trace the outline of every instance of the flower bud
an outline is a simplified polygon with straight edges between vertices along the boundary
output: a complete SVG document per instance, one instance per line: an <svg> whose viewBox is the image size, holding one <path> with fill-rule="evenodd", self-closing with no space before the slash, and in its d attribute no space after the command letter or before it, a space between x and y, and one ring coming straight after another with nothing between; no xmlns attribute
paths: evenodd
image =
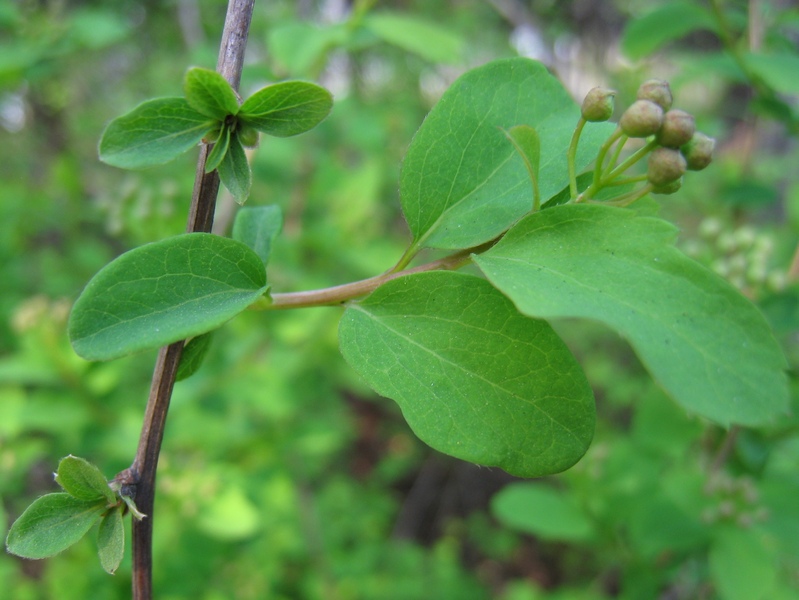
<svg viewBox="0 0 799 600"><path fill-rule="evenodd" d="M690 141L681 147L681 153L685 156L687 163L687 169L695 171L704 169L711 163L713 152L715 145L715 140L700 132L696 132L693 136Z"/></svg>
<svg viewBox="0 0 799 600"><path fill-rule="evenodd" d="M645 137L655 134L660 128L662 124L664 116L664 110L657 104L648 100L636 100L622 115L619 124L623 132L630 137L638 138Z"/></svg>
<svg viewBox="0 0 799 600"><path fill-rule="evenodd" d="M252 127L246 125L242 126L240 124L237 134L242 145L246 147L253 148L258 146L259 140L259 132Z"/></svg>
<svg viewBox="0 0 799 600"><path fill-rule="evenodd" d="M589 91L584 100L581 107L581 112L582 116L586 121L593 122L600 122L607 121L612 115L614 108L614 98L616 91L601 87L594 87Z"/></svg>
<svg viewBox="0 0 799 600"><path fill-rule="evenodd" d="M648 162L647 179L656 189L663 187L676 181L685 173L687 166L686 160L679 150L663 147L659 147L654 149L650 155Z"/></svg>
<svg viewBox="0 0 799 600"><path fill-rule="evenodd" d="M637 94L637 99L642 100L649 100L659 105L665 112L671 108L673 101L672 93L668 82L663 80L654 79L643 82L639 88Z"/></svg>
<svg viewBox="0 0 799 600"><path fill-rule="evenodd" d="M684 111L677 109L666 111L664 116L663 125L656 135L656 139L660 145L672 148L678 148L690 141L695 132L695 121L692 115Z"/></svg>
<svg viewBox="0 0 799 600"><path fill-rule="evenodd" d="M682 187L683 179L681 176L679 179L675 180L670 183L660 186L656 186L652 191L653 194L668 195L674 194L676 192Z"/></svg>

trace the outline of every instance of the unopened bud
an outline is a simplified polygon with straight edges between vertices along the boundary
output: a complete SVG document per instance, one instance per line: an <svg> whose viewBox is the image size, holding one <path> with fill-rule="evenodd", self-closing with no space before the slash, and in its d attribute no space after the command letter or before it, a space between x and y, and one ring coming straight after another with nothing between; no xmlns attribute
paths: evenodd
<svg viewBox="0 0 799 600"><path fill-rule="evenodd" d="M622 115L619 124L623 132L630 137L638 138L643 137L647 137L656 133L661 127L664 116L664 110L657 104L648 100L636 100Z"/></svg>
<svg viewBox="0 0 799 600"><path fill-rule="evenodd" d="M688 170L697 171L706 168L711 162L715 144L715 140L700 132L696 132L688 143L681 147L681 153L685 156L687 163Z"/></svg>
<svg viewBox="0 0 799 600"><path fill-rule="evenodd" d="M695 132L695 121L692 115L684 111L677 109L666 111L661 129L657 132L656 139L660 145L672 148L678 148L689 142L692 138Z"/></svg>
<svg viewBox="0 0 799 600"><path fill-rule="evenodd" d="M259 138L259 132L252 127L245 125L239 128L237 134L242 145L246 147L253 148L258 146Z"/></svg>
<svg viewBox="0 0 799 600"><path fill-rule="evenodd" d="M643 83L639 88L637 94L637 99L642 100L649 100L657 104L666 111L671 108L673 101L672 93L668 82L660 79L651 79Z"/></svg>
<svg viewBox="0 0 799 600"><path fill-rule="evenodd" d="M661 186L657 186L653 188L652 192L653 194L668 195L674 194L676 192L682 187L683 179L681 176L680 178L676 180Z"/></svg>
<svg viewBox="0 0 799 600"><path fill-rule="evenodd" d="M647 179L655 188L660 188L676 181L685 173L687 167L686 160L679 150L663 147L659 147L654 149L650 155L648 162Z"/></svg>
<svg viewBox="0 0 799 600"><path fill-rule="evenodd" d="M589 91L584 100L581 107L581 112L582 116L586 121L593 122L600 122L607 121L612 116L614 108L614 98L616 91L601 87L595 87Z"/></svg>

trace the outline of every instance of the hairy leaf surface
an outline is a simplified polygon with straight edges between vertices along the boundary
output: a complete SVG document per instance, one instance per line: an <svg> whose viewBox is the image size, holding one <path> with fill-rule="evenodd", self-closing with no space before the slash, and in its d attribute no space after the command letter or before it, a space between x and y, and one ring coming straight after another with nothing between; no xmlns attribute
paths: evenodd
<svg viewBox="0 0 799 600"><path fill-rule="evenodd" d="M92 501L104 499L110 503L116 502L116 494L109 488L107 480L98 467L81 458L70 455L62 459L59 464L55 479L58 484L68 493L74 497L81 500Z"/></svg>
<svg viewBox="0 0 799 600"><path fill-rule="evenodd" d="M215 71L195 67L188 70L184 83L184 91L187 101L192 108L201 113L218 121L222 121L229 115L235 115L239 110L239 102L233 89L223 76Z"/></svg>

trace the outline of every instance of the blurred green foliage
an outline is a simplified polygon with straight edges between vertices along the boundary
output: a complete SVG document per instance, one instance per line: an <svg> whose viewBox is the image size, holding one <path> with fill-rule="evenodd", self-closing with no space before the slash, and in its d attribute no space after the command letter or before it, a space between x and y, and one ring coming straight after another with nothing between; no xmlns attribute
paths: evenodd
<svg viewBox="0 0 799 600"><path fill-rule="evenodd" d="M729 280L764 308L791 362L794 415L771 428L726 431L691 417L661 397L626 344L586 321L557 326L594 383L600 417L593 446L582 462L561 476L531 483L515 482L507 475L437 456L413 437L393 404L375 397L344 364L337 350L335 308L243 315L218 332L201 371L176 386L159 470L155 543L155 587L159 598L453 599L564 600L611 598L794 599L799 593L799 384L799 291L793 259L799 232L796 71L799 12L787 2L702 2L694 26L657 30L653 10L684 11L684 3L621 0L592 2L417 1L359 3L347 14L337 2L272 2L257 5L241 89L244 96L272 80L293 77L317 80L335 93L334 113L320 127L296 139L271 139L254 153L251 205L280 204L286 223L272 250L269 274L274 291L309 289L371 276L393 266L409 238L397 200L400 160L423 116L457 74L488 59L525 53L546 60L578 97L597 84L620 89L619 99L632 98L641 79L670 78L675 94L719 142L716 164L662 202L662 213L682 225L682 249ZM7 0L0 5L0 523L6 526L37 496L55 490L52 474L60 458L74 452L92 461L109 477L128 466L137 445L153 354L88 364L75 356L65 337L68 308L92 274L124 250L183 231L194 173L194 156L143 172L124 172L99 164L95 148L105 123L147 97L176 94L187 65L213 68L226 5L223 0L180 0L175 3ZM0 599L128 598L130 583L129 553L114 578L97 566L93 541L85 540L53 560L31 562L0 555ZM216 220L220 232L230 228L235 204L222 197Z"/></svg>

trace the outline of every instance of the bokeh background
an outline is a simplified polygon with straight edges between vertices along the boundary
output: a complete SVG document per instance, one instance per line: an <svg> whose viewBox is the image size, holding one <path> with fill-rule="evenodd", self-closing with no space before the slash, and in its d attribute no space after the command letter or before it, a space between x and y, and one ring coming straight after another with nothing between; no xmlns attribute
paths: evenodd
<svg viewBox="0 0 799 600"><path fill-rule="evenodd" d="M595 442L583 461L562 475L531 482L442 456L415 439L392 401L377 397L349 370L337 352L336 327L341 310L328 308L241 315L218 332L203 369L175 389L159 470L155 528L155 587L158 599L349 599L536 600L664 599L799 599L799 423L796 412L771 428L726 430L682 412L652 383L626 344L603 328L583 321L556 324L584 367L596 393L599 415ZM791 0L674 2L653 0L416 0L352 3L341 0L257 1L242 83L243 96L272 81L294 77L318 81L335 93L335 110L320 127L298 138L267 140L253 155L252 205L278 204L286 219L268 270L273 291L310 290L375 275L394 265L409 240L397 194L400 159L427 112L458 74L495 58L522 55L544 61L578 100L595 84L618 89L617 114L633 101L638 84L652 76L670 80L678 106L696 115L699 128L718 139L717 158L709 170L687 178L679 194L659 198L662 215L680 225L680 248L726 278L761 307L787 351L795 409L799 358L799 98L799 10ZM86 363L72 352L64 330L70 306L95 271L127 249L183 231L195 170L193 152L166 166L142 172L121 171L99 163L95 149L105 123L149 97L181 94L180 79L188 66L214 67L226 6L224 0L0 0L0 530L4 531L35 497L56 489L51 475L61 457L71 453L92 460L110 477L130 464L137 443L154 357L153 352L108 363ZM112 578L102 571L91 536L54 559L31 562L0 554L0 599L124 599L130 596L130 558ZM215 231L227 234L236 205L221 195Z"/></svg>

